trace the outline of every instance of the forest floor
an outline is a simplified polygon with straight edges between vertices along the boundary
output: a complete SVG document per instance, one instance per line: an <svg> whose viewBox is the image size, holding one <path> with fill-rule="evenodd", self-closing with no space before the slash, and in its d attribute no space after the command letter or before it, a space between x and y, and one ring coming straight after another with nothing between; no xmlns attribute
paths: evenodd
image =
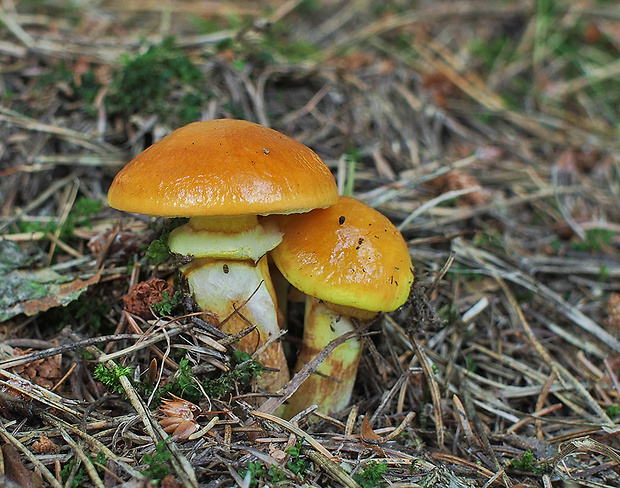
<svg viewBox="0 0 620 488"><path fill-rule="evenodd" d="M491 0L360 0L68 2L4 0L0 6L0 286L0 400L1 486L252 487L261 486L352 487L620 487L620 9L615 1ZM407 240L415 268L415 282L408 303L375 321L363 336L364 351L350 407L330 416L310 411L288 422L274 415L274 403L253 385L257 364L235 353L229 340L190 311L178 288L143 317L123 311L130 288L149 279L174 277L174 261L158 262L153 244L167 226L163 219L121 213L108 207L106 193L115 174L140 151L188 121L240 117L274 128L310 146L332 170L342 194L352 195L388 216ZM194 434L169 436L160 420L181 417L183 407ZM294 361L299 314L293 308L285 344Z"/></svg>

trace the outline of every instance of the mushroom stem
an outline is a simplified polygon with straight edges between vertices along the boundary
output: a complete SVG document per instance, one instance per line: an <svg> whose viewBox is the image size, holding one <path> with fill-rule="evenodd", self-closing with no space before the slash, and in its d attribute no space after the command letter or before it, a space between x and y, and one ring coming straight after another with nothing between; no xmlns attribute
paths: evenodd
<svg viewBox="0 0 620 488"><path fill-rule="evenodd" d="M352 339L339 346L323 361L314 374L307 378L291 397L285 414L289 418L311 405L318 404L320 412L329 413L341 410L347 406L351 398L361 354L362 346L360 340ZM299 370L333 340L346 333L358 329L355 325L356 318L344 313L333 305L310 296L306 296L303 343L294 371ZM369 318L365 312L362 320Z"/></svg>
<svg viewBox="0 0 620 488"><path fill-rule="evenodd" d="M199 308L218 320L223 331L229 334L235 334L251 326L256 326L255 330L241 339L238 344L239 350L252 354L279 332L277 303L275 291L270 277L267 259L265 253L279 243L281 236L277 230L259 225L255 216L238 217L192 218L187 224L176 229L170 234L169 245L172 252L191 255L195 258L181 270L187 280L191 292ZM278 370L274 372L265 371L257 382L260 388L275 392L289 380L289 371L281 342L275 341L257 358L266 368Z"/></svg>

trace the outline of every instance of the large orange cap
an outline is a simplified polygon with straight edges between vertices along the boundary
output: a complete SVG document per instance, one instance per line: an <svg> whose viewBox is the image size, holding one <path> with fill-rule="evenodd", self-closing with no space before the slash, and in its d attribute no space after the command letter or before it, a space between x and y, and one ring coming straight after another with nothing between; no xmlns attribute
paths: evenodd
<svg viewBox="0 0 620 488"><path fill-rule="evenodd" d="M305 214L268 217L277 222L284 234L282 243L270 253L276 265L291 284L306 294L334 304L375 312L395 310L407 300L413 280L413 268L408 248L403 237L387 217L363 203L350 197L340 197L337 203L327 209L317 209Z"/></svg>
<svg viewBox="0 0 620 488"><path fill-rule="evenodd" d="M309 148L297 141L274 130L248 121L228 119L219 119L192 123L176 130L145 150L131 161L118 173L109 190L108 199L110 206L128 212L171 217L222 216L302 212L332 204L337 200L337 188L332 174L320 158Z"/></svg>

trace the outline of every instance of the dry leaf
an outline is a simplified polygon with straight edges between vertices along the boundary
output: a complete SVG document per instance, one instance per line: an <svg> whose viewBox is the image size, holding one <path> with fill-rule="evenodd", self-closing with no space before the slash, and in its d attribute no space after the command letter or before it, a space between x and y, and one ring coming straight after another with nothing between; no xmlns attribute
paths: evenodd
<svg viewBox="0 0 620 488"><path fill-rule="evenodd" d="M161 487L164 488L181 488L182 485L179 483L173 474L169 474L168 476L164 477L161 481Z"/></svg>
<svg viewBox="0 0 620 488"><path fill-rule="evenodd" d="M4 470L7 477L14 482L23 488L35 488L31 473L26 469L16 449L11 444L5 444L2 448L3 459L4 463Z"/></svg>
<svg viewBox="0 0 620 488"><path fill-rule="evenodd" d="M459 93L460 89L442 72L436 71L436 72L425 74L422 80L422 87L428 90L432 95L436 105L444 109L447 105L448 98L452 97Z"/></svg>
<svg viewBox="0 0 620 488"><path fill-rule="evenodd" d="M0 322L12 317L21 313L31 316L58 306L64 306L75 300L91 285L96 284L100 279L103 268L93 277L85 281L78 279L68 282L67 277L59 274L49 268L33 271L26 271L16 270L9 273L0 284Z"/></svg>
<svg viewBox="0 0 620 488"><path fill-rule="evenodd" d="M369 444L379 444L383 441L382 437L375 433L371 426L367 415L365 415L363 420L361 432L361 436L363 441Z"/></svg>

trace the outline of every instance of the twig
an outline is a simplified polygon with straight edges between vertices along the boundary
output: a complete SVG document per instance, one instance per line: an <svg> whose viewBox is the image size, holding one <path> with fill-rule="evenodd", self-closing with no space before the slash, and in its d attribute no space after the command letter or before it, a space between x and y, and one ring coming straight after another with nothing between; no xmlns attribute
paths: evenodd
<svg viewBox="0 0 620 488"><path fill-rule="evenodd" d="M80 460L82 465L86 470L93 484L99 488L105 488L105 487L92 462L84 452L77 442L74 441L62 425L58 425L57 427L62 437L72 449L74 453Z"/></svg>
<svg viewBox="0 0 620 488"><path fill-rule="evenodd" d="M535 293L547 302L556 306L558 311L574 323L598 339L616 352L620 352L620 342L592 320L569 304L556 293L546 286L516 269L512 269L499 258L465 243L460 239L455 239L453 243L457 260L463 260L468 255L480 263L484 260L487 264L482 266L480 271L485 274L507 280L519 285Z"/></svg>
<svg viewBox="0 0 620 488"><path fill-rule="evenodd" d="M319 452L313 451L306 451L305 454L315 463L326 471L328 475L337 482L342 484L347 487L352 488L361 488L359 484L339 465L335 463L329 458L328 458Z"/></svg>
<svg viewBox="0 0 620 488"><path fill-rule="evenodd" d="M441 404L441 398L439 388L433 371L430 362L416 337L411 337L411 343L414 348L414 352L424 372L425 377L429 387L433 404L434 410L435 429L438 446L443 449L445 435L443 421L443 410Z"/></svg>
<svg viewBox="0 0 620 488"><path fill-rule="evenodd" d="M279 417L266 413L258 411L251 411L250 415L267 420L282 427L283 427L296 435L300 438L307 442L315 449L330 460L334 460L334 456L317 441L311 436L295 425Z"/></svg>
<svg viewBox="0 0 620 488"><path fill-rule="evenodd" d="M11 444L24 454L28 460L32 462L34 466L38 469L41 474L50 485L55 488L63 488L61 482L60 484L43 463L26 448L23 444L7 431L2 422L0 422L0 435L4 438L6 442Z"/></svg>

